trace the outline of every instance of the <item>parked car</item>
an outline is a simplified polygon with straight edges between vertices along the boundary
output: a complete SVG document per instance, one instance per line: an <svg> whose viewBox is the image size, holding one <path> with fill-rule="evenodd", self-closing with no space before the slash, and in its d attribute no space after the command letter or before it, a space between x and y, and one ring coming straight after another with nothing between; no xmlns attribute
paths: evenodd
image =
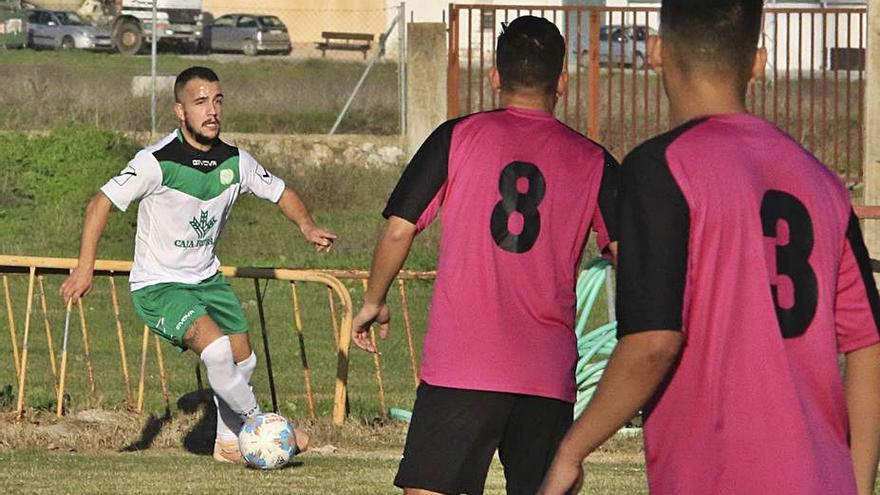
<svg viewBox="0 0 880 495"><path fill-rule="evenodd" d="M613 66L628 65L636 69L643 69L647 63L647 43L648 37L657 34L656 30L647 26L611 26L601 26L599 34L600 45L599 50L599 58L600 64ZM582 64L587 64L586 58L589 53L589 36L582 36Z"/></svg>
<svg viewBox="0 0 880 495"><path fill-rule="evenodd" d="M241 14L229 14L217 18L209 25L205 29L203 33L203 48L208 51L226 51L241 52L252 57L260 53L272 52L288 54L293 50L287 28L278 17L269 15Z"/></svg>
<svg viewBox="0 0 880 495"><path fill-rule="evenodd" d="M92 25L73 12L42 10L33 10L28 17L28 46L35 48L66 49L76 48L94 50L111 50L115 48L109 29Z"/></svg>

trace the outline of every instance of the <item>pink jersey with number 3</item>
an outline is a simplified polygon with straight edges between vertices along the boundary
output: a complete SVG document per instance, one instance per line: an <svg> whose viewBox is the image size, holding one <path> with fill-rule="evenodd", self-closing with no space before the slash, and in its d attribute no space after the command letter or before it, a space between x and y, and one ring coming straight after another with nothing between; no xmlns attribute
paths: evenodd
<svg viewBox="0 0 880 495"><path fill-rule="evenodd" d="M855 494L855 480L848 444L848 420L838 356L877 343L880 306L865 247L847 192L840 180L797 143L766 121L749 115L725 115L696 120L638 146L623 163L620 186L618 311L620 336L656 329L680 330L686 338L679 363L645 414L645 443L651 494Z"/></svg>
<svg viewBox="0 0 880 495"><path fill-rule="evenodd" d="M400 217L425 229L442 209L440 252L421 369L421 379L434 386L536 395L572 402L575 397L574 369L577 353L574 331L576 270L591 227L598 232L598 246L604 250L613 235L617 164L604 149L561 123L548 113L513 108L477 114L444 123L426 140L405 171L383 215Z"/></svg>

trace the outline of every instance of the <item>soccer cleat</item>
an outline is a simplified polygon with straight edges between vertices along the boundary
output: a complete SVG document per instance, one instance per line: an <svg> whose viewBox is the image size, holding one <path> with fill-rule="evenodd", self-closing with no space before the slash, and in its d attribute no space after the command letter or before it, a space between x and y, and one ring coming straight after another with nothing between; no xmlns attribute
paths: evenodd
<svg viewBox="0 0 880 495"><path fill-rule="evenodd" d="M296 454L302 453L308 450L310 442L310 437L305 431L294 428L294 432L296 444Z"/></svg>
<svg viewBox="0 0 880 495"><path fill-rule="evenodd" d="M221 462L239 464L243 464L244 460L241 454L238 442L237 440L227 440L215 439L213 454L213 458L217 461Z"/></svg>

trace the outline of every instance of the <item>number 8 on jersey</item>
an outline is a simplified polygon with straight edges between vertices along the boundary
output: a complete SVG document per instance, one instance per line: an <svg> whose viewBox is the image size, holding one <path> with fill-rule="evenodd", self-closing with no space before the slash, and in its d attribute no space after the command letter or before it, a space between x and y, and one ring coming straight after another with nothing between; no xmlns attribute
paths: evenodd
<svg viewBox="0 0 880 495"><path fill-rule="evenodd" d="M540 215L538 208L546 193L546 183L544 177L536 165L529 163L516 161L509 164L502 170L499 187L501 195L501 201L495 205L491 218L490 227L493 239L498 246L506 251L518 254L527 252L534 246L540 232L541 224ZM510 229L511 216L516 212L522 216L522 230L518 233L513 233ZM520 192L518 186L520 179L527 179L528 189L524 192Z"/></svg>

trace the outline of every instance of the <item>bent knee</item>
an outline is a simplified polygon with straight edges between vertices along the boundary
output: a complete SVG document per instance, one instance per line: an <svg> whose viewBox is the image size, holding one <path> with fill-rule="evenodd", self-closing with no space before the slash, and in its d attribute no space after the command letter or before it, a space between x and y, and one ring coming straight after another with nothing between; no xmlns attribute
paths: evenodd
<svg viewBox="0 0 880 495"><path fill-rule="evenodd" d="M242 333L227 334L231 343L236 362L241 362L247 360L251 355L253 351L249 340L249 336L247 332Z"/></svg>
<svg viewBox="0 0 880 495"><path fill-rule="evenodd" d="M195 319L183 336L183 342L185 346L199 354L209 345L219 338L224 337L224 335L215 322L207 315L203 315Z"/></svg>

